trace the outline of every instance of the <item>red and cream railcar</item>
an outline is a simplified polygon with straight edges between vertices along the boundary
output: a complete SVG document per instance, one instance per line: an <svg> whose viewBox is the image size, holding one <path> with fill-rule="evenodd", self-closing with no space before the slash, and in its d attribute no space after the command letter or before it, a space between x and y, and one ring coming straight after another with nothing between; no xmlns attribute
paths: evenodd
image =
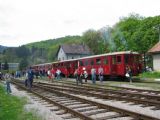
<svg viewBox="0 0 160 120"><path fill-rule="evenodd" d="M133 76L134 75L136 75L141 72L142 68L141 59L141 55L136 52L125 51L123 52L116 52L104 54L98 55L82 58L81 57L78 61L79 63L79 68L81 71L85 68L90 75L91 69L92 67L96 69L96 73L98 74L98 69L100 66L102 67L104 71L104 75L107 76L121 76L121 77L125 76L126 72L126 67L129 66L131 68Z"/></svg>
<svg viewBox="0 0 160 120"><path fill-rule="evenodd" d="M41 70L46 72L47 74L47 72L51 67L52 69L52 63L44 63L42 64L33 65L32 68L33 70L34 68L34 72L36 70L40 71Z"/></svg>
<svg viewBox="0 0 160 120"><path fill-rule="evenodd" d="M45 70L50 68L54 68L55 70L60 69L62 73L63 74L69 76L73 76L75 70L78 69L79 69L80 72L83 73L84 67L90 76L91 72L91 69L92 67L96 69L96 73L98 76L98 68L101 66L103 68L105 77L106 76L117 76L124 77L126 73L126 67L128 66L131 68L133 76L134 75L136 75L141 72L142 68L141 57L141 55L136 52L126 51L122 51L124 52L116 52L104 54L99 55L95 55L87 57L80 58L78 59L74 59L49 63L42 64L36 65L33 67L41 68L45 68Z"/></svg>

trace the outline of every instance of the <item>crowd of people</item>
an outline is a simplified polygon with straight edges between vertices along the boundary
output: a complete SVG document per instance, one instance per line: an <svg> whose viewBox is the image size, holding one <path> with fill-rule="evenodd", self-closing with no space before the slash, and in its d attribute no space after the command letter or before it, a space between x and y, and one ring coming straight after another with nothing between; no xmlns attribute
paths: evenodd
<svg viewBox="0 0 160 120"><path fill-rule="evenodd" d="M43 70L32 70L32 68L30 67L24 72L16 71L15 74L8 74L10 73L2 74L0 71L0 80L4 79L6 82L6 89L7 93L11 93L10 83L12 78L15 77L15 78L23 76L25 76L25 86L29 88L30 90L32 87L34 77L37 78L39 78L40 77L41 79L46 76L47 76L49 81L52 82L53 82L53 79L60 80L62 79L61 74L62 76L62 73L60 69L56 69L56 70L52 68L53 69ZM83 78L86 84L88 80L90 77L92 82L94 84L96 84L96 79L98 78L101 84L103 82L104 76L104 71L102 66L100 66L97 70L92 66L91 70L89 71L85 69L87 68L83 68L83 70L80 70L80 68L78 68L74 71L74 75L76 82L77 85L81 84L82 86L83 82ZM132 82L132 72L130 67L128 66L126 66L126 76L130 82L131 84ZM65 70L65 75L66 79L68 76L68 72L66 68Z"/></svg>
<svg viewBox="0 0 160 120"><path fill-rule="evenodd" d="M85 69L84 67L82 72L79 68L77 68L74 73L74 77L76 78L76 82L77 86L80 82L80 84L83 84L83 78L85 82L86 84L87 82L87 81L89 78L88 71L87 73L86 67ZM91 74L91 79L93 84L96 84L96 79L97 73L95 68L93 67L92 67L90 72ZM98 68L98 78L102 84L104 76L103 72L104 74L103 69L101 66Z"/></svg>

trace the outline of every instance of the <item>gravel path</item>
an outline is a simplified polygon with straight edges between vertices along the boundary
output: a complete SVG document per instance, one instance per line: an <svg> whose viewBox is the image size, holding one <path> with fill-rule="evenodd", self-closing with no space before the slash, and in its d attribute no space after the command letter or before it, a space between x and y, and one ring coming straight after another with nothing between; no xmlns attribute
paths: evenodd
<svg viewBox="0 0 160 120"><path fill-rule="evenodd" d="M57 107L53 106L49 106L49 104L48 103L44 104L44 101L40 101L40 98L36 98L36 97L22 90L18 90L14 85L11 85L12 92L12 96L13 95L20 97L24 97L27 98L27 103L24 107L27 111L31 111L33 112L42 118L42 120L65 120L61 118L55 114L52 110L53 109Z"/></svg>

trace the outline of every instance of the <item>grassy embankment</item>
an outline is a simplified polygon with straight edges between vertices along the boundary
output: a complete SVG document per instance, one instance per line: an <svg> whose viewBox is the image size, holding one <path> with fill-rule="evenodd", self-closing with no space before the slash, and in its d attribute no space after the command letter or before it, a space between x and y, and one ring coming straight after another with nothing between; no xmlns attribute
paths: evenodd
<svg viewBox="0 0 160 120"><path fill-rule="evenodd" d="M21 98L21 99L15 96L8 94L7 95L4 89L0 83L0 120L40 120L40 118L35 115L34 114L30 112L26 112L24 109L24 106L27 102L25 98Z"/></svg>

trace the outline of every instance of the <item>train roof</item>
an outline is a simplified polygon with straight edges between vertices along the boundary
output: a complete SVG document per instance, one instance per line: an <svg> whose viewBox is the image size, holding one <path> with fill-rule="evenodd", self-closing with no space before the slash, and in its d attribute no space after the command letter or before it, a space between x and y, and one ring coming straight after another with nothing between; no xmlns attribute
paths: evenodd
<svg viewBox="0 0 160 120"><path fill-rule="evenodd" d="M126 51L122 51L120 52L115 52L102 54L98 55L94 55L80 58L75 59L71 59L62 61L57 61L52 63L58 63L70 61L74 61L84 59L98 57L105 56L114 55L127 54L140 54L138 52Z"/></svg>
<svg viewBox="0 0 160 120"><path fill-rule="evenodd" d="M114 52L97 55L94 55L80 58L75 59L71 59L67 60L59 61L47 63L35 65L34 66L48 65L52 64L66 62L75 61L85 59L97 57L105 56L114 55L127 54L140 54L138 52L126 51L122 51L118 52Z"/></svg>

